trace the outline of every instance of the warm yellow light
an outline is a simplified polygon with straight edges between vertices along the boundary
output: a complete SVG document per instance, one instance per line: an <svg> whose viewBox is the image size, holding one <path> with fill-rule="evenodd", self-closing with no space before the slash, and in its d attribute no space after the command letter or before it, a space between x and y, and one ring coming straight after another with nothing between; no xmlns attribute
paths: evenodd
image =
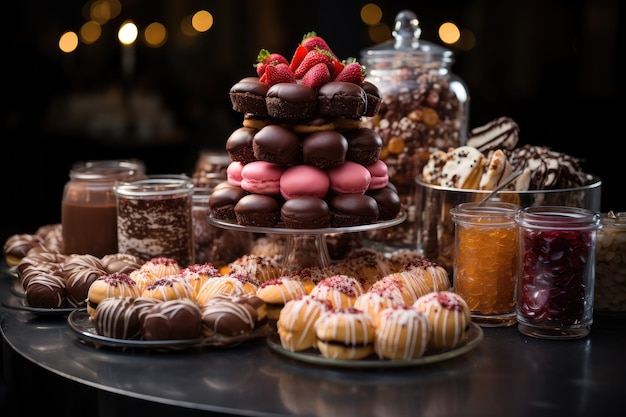
<svg viewBox="0 0 626 417"><path fill-rule="evenodd" d="M70 53L74 51L78 46L78 36L75 32L70 31L66 32L60 37L58 45L61 51L65 53Z"/></svg>
<svg viewBox="0 0 626 417"><path fill-rule="evenodd" d="M200 10L193 15L191 20L191 24L194 29L199 32L206 32L212 27L213 23L213 18L212 14L205 10Z"/></svg>
<svg viewBox="0 0 626 417"><path fill-rule="evenodd" d="M392 37L391 29L387 25L383 23L379 23L368 28L368 35L370 39L373 43L381 43L391 39Z"/></svg>
<svg viewBox="0 0 626 417"><path fill-rule="evenodd" d="M460 38L460 31L458 27L454 23L450 22L444 22L439 28L438 34L443 43L449 44L453 44L457 42Z"/></svg>
<svg viewBox="0 0 626 417"><path fill-rule="evenodd" d="M123 23L118 32L118 38L122 44L127 45L131 45L136 41L138 34L138 30L136 25L131 21L127 21Z"/></svg>
<svg viewBox="0 0 626 417"><path fill-rule="evenodd" d="M95 42L100 38L102 31L101 26L97 22L92 20L92 21L85 22L82 26L80 30L80 35L81 41L87 44L91 44Z"/></svg>
<svg viewBox="0 0 626 417"><path fill-rule="evenodd" d="M368 3L361 8L360 14L362 21L366 24L370 26L376 25L381 22L382 16L382 12L381 8L377 5L373 3Z"/></svg>
<svg viewBox="0 0 626 417"><path fill-rule="evenodd" d="M147 26L143 33L143 37L144 41L148 46L153 47L158 47L162 46L165 42L167 38L167 31L163 24L155 22Z"/></svg>
<svg viewBox="0 0 626 417"><path fill-rule="evenodd" d="M180 26L181 32L185 35L190 37L194 37L198 35L198 32L193 28L192 21L192 16L189 15L184 17L181 21Z"/></svg>

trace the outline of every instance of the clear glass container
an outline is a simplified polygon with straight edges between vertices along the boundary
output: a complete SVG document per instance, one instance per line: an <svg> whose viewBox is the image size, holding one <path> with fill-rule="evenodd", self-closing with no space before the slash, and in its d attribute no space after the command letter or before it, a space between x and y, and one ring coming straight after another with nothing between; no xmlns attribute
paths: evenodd
<svg viewBox="0 0 626 417"><path fill-rule="evenodd" d="M521 209L516 219L519 228L520 256L517 292L517 313L518 329L521 333L538 338L561 339L581 338L589 334L593 318L593 309L595 274L595 256L597 231L600 226L600 215L592 211L575 207L551 206L538 206Z"/></svg>
<svg viewBox="0 0 626 417"><path fill-rule="evenodd" d="M487 327L501 327L516 324L516 301L515 294L518 270L518 229L515 218L519 208L516 204L494 201L488 201L484 203L476 202L459 204L451 210L452 220L455 224L454 290L458 294L466 301L471 311L472 320L479 325Z"/></svg>
<svg viewBox="0 0 626 417"><path fill-rule="evenodd" d="M114 189L117 200L117 222L118 252L131 254L145 261L155 257L167 257L175 259L183 268L195 262L193 229L192 228L192 196L194 189L191 178L185 175L150 175L136 181L118 181L115 185Z"/></svg>
<svg viewBox="0 0 626 417"><path fill-rule="evenodd" d="M377 132L383 140L383 147L380 158L387 164L391 182L397 189L407 216L407 221L392 230L373 231L367 235L371 240L384 242L388 245L414 248L416 244L415 224L418 213L415 202L415 178L421 172L433 149L447 150L465 144L467 139L469 110L469 94L465 83L450 71L455 57L451 50L420 39L421 31L417 17L412 11L404 10L397 15L392 40L361 51L361 62L366 68L366 80L378 86L382 97L381 107L377 115L363 120L363 124Z"/></svg>
<svg viewBox="0 0 626 417"><path fill-rule="evenodd" d="M626 315L626 212L608 212L601 215L602 225L597 234L595 280L594 311L603 314L613 314Z"/></svg>
<svg viewBox="0 0 626 417"><path fill-rule="evenodd" d="M89 254L99 257L118 252L117 232L116 197L114 191L114 186L117 180L131 180L142 178L145 174L145 167L141 161L117 160L101 160L75 163L69 173L70 180L65 184L62 199L61 219L64 254Z"/></svg>

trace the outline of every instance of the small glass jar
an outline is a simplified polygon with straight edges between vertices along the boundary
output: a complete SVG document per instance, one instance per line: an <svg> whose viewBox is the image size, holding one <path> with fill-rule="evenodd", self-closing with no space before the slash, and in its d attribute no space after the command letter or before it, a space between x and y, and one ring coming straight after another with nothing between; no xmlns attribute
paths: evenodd
<svg viewBox="0 0 626 417"><path fill-rule="evenodd" d="M597 234L595 280L594 311L601 313L618 314L626 314L626 212L610 212L601 214L602 225Z"/></svg>
<svg viewBox="0 0 626 417"><path fill-rule="evenodd" d="M393 34L395 39L361 51L361 61L366 70L366 80L376 85L382 94L381 108L376 116L363 120L362 124L378 133L384 141L380 159L387 164L390 180L397 190L407 215L406 221L390 230L373 231L368 233L369 238L391 247L395 246L416 249L416 224L418 213L415 201L415 179L427 162L432 149L446 150L466 143L468 128L469 106L469 94L465 83L450 71L455 57L452 51L430 42L420 39L421 31L417 17L412 11L404 10L397 15Z"/></svg>
<svg viewBox="0 0 626 417"><path fill-rule="evenodd" d="M195 262L203 264L208 262L219 268L225 267L231 262L249 252L252 246L254 235L249 232L228 229L215 226L209 222L210 210L209 202L213 187L195 187L192 199L193 203L192 208L192 215L195 251ZM219 174L215 174L215 177L222 176Z"/></svg>
<svg viewBox="0 0 626 417"><path fill-rule="evenodd" d="M118 252L117 233L116 197L114 193L114 186L117 180L133 180L145 176L145 167L141 161L117 160L100 160L75 163L69 173L70 180L64 186L61 208L61 227L64 254L89 254L99 257Z"/></svg>
<svg viewBox="0 0 626 417"><path fill-rule="evenodd" d="M150 175L143 179L129 182L120 181L116 183L114 188L117 199L117 223L118 251L136 256L145 261L155 257L166 257L175 259L183 268L195 263L192 221L192 196L194 189L191 178L185 175Z"/></svg>
<svg viewBox="0 0 626 417"><path fill-rule="evenodd" d="M516 219L519 229L520 247L520 256L517 292L517 314L518 328L521 333L538 338L560 339L582 338L589 334L593 318L593 307L595 276L595 256L597 231L600 226L600 215L590 210L574 207L552 206L536 206L521 209Z"/></svg>
<svg viewBox="0 0 626 417"><path fill-rule="evenodd" d="M488 201L482 204L477 202L459 204L451 210L452 220L455 226L454 289L467 303L471 311L472 320L481 326L490 327L510 326L516 323L515 296L518 269L518 228L514 219L520 207L511 203Z"/></svg>

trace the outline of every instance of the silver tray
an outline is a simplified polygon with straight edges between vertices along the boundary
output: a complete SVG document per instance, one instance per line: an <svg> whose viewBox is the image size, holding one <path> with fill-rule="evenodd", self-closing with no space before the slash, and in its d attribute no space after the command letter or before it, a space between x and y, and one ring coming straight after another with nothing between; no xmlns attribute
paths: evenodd
<svg viewBox="0 0 626 417"><path fill-rule="evenodd" d="M357 360L344 360L327 358L323 356L316 349L311 349L296 352L283 348L278 333L272 334L267 340L268 345L273 351L290 358L316 365L321 365L348 368L397 368L418 366L448 360L466 353L477 347L483 339L484 334L480 326L472 322L466 334L464 342L459 346L451 350L443 351L426 351L424 355L418 358L409 360L399 360L379 359L377 356L373 355L365 359Z"/></svg>
<svg viewBox="0 0 626 417"><path fill-rule="evenodd" d="M194 348L213 347L224 347L233 346L254 339L265 338L271 333L271 329L267 325L242 335L232 336L216 335L194 339L153 341L116 339L104 336L98 334L90 317L86 310L75 310L68 315L67 322L70 328L78 337L82 342L86 342L97 347L108 347L122 349L141 349L168 350L177 350Z"/></svg>

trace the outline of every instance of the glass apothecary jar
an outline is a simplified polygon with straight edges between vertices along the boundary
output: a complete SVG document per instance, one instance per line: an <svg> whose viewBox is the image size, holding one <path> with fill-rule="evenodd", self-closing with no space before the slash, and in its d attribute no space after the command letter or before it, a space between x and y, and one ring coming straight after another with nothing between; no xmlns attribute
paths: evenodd
<svg viewBox="0 0 626 417"><path fill-rule="evenodd" d="M64 254L89 254L99 257L118 252L117 230L116 197L114 191L115 181L131 181L145 177L145 164L139 160L92 160L77 162L73 165L69 173L69 181L65 184L63 194L61 206L61 219Z"/></svg>
<svg viewBox="0 0 626 417"><path fill-rule="evenodd" d="M594 311L603 314L614 314L626 317L626 212L610 212L601 214L601 221L602 225L597 234L594 306Z"/></svg>
<svg viewBox="0 0 626 417"><path fill-rule="evenodd" d="M454 60L454 52L443 47L420 39L421 31L417 17L412 11L404 10L397 15L392 40L361 51L361 62L366 68L366 80L377 86L381 93L382 101L378 114L363 121L364 125L376 131L384 141L380 158L387 164L391 182L396 187L408 219L394 229L371 232L370 239L385 241L391 245L415 248L416 242L416 232L415 179L421 172L433 149L445 150L465 144L467 139L469 108L469 94L465 83L450 70Z"/></svg>

